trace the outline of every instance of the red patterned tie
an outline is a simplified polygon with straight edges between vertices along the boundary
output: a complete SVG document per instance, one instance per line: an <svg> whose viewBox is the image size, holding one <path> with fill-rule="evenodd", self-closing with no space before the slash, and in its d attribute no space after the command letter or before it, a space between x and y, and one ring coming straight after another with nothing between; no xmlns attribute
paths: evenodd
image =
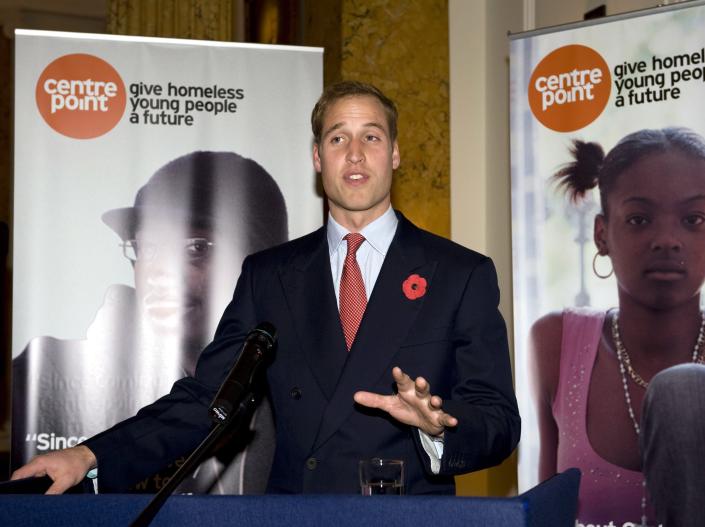
<svg viewBox="0 0 705 527"><path fill-rule="evenodd" d="M351 347L358 329L366 307L367 299L361 272L355 256L358 249L365 239L360 233L350 233L345 238L347 242L347 252L341 277L339 300L340 316L348 351Z"/></svg>

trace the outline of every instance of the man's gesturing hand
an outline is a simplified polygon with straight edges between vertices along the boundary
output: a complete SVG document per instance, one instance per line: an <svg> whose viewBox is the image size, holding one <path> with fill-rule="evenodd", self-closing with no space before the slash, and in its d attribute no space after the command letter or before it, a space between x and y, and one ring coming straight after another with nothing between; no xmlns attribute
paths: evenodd
<svg viewBox="0 0 705 527"><path fill-rule="evenodd" d="M455 427L459 420L442 410L442 400L439 396L431 395L429 383L421 376L413 380L397 366L392 369L393 378L397 385L397 394L386 396L369 392L359 391L354 394L354 400L359 404L367 407L380 409L389 413L392 417L401 422L418 428L432 436L440 436L446 427Z"/></svg>
<svg viewBox="0 0 705 527"><path fill-rule="evenodd" d="M35 457L27 464L14 471L11 477L12 480L33 477L49 476L54 481L45 494L61 494L70 488L80 483L88 472L96 466L97 461L92 451L87 446L79 445L72 448L52 452Z"/></svg>

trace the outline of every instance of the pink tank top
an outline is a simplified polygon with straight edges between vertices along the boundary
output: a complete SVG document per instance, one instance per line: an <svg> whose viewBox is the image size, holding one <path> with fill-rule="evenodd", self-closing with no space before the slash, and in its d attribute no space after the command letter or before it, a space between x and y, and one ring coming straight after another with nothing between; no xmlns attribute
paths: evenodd
<svg viewBox="0 0 705 527"><path fill-rule="evenodd" d="M562 471L571 467L578 467L582 473L579 492L578 519L583 525L607 526L612 520L614 527L621 527L627 522L640 524L642 512L641 506L644 489L642 472L626 469L610 463L599 456L593 449L588 439L586 424L588 395L591 377L601 334L605 313L571 307L563 312L560 375L556 396L552 406L553 415L558 427L557 471ZM647 518L654 518L651 509L647 506Z"/></svg>

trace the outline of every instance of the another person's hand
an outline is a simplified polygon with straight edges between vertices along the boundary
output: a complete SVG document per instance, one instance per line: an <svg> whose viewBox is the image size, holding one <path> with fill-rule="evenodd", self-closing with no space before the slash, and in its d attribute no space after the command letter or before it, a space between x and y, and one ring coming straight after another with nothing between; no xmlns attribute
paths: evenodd
<svg viewBox="0 0 705 527"><path fill-rule="evenodd" d="M359 404L367 407L380 409L389 413L392 417L401 422L418 428L431 436L441 436L446 427L455 427L458 423L457 419L442 410L442 400L439 396L431 394L429 383L422 377L417 377L414 381L398 367L393 367L392 374L397 386L397 394L386 396L369 392L359 391L354 394L354 400Z"/></svg>
<svg viewBox="0 0 705 527"><path fill-rule="evenodd" d="M14 471L11 477L12 480L33 477L48 476L54 481L45 494L61 494L70 488L80 483L91 469L95 468L97 464L96 457L90 449L82 444L71 448L52 452L35 457L30 462Z"/></svg>

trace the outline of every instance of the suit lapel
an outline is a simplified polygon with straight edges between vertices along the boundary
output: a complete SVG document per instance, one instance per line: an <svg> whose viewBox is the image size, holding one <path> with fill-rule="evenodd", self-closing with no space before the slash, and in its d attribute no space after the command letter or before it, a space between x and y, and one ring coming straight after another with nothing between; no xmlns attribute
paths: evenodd
<svg viewBox="0 0 705 527"><path fill-rule="evenodd" d="M402 283L412 274L418 274L427 280L428 287L432 287L432 278L437 262L427 260L419 240L420 231L400 214L399 223L395 236L387 254L347 361L325 412L314 447L319 447L336 431L354 409L353 394L359 390L372 390L381 378L388 377L391 392L392 379L391 374L392 360L408 332L423 304L424 298L409 300L402 291Z"/></svg>
<svg viewBox="0 0 705 527"><path fill-rule="evenodd" d="M348 353L346 348L334 292L325 227L314 233L303 248L285 265L280 269L280 276L291 315L298 335L302 350L312 372L324 394L329 399L333 394Z"/></svg>

